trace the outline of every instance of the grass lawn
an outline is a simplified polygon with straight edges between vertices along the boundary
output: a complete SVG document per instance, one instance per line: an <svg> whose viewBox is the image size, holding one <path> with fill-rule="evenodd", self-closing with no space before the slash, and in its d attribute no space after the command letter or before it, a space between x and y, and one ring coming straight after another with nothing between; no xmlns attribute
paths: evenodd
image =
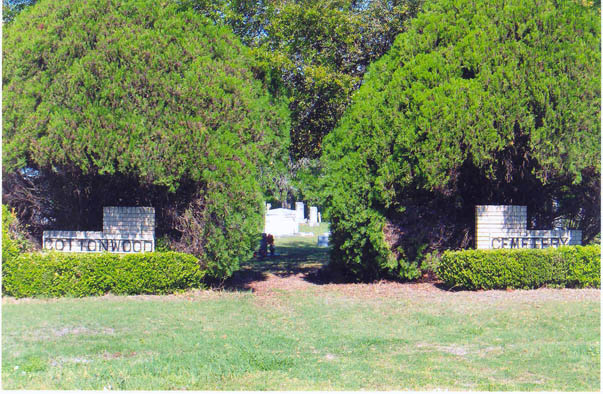
<svg viewBox="0 0 603 394"><path fill-rule="evenodd" d="M392 390L401 389L598 391L600 387L600 290L543 289L532 291L445 292L432 284L405 284L386 282L371 284L317 284L304 278L327 260L327 248L316 248L316 236L276 239L278 256L261 262L250 262L229 291L193 291L169 296L97 297L78 299L17 300L4 298L2 308L2 385L4 389L114 389L131 390L186 389L209 390L362 390Z"/></svg>

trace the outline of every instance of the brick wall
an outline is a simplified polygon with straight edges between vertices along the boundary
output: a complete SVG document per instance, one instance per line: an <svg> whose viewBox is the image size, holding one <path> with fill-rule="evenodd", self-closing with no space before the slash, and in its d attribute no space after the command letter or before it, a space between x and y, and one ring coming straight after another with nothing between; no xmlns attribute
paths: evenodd
<svg viewBox="0 0 603 394"><path fill-rule="evenodd" d="M140 234L144 236L154 237L155 223L155 215L154 208L150 207L103 207L103 233L112 234Z"/></svg>

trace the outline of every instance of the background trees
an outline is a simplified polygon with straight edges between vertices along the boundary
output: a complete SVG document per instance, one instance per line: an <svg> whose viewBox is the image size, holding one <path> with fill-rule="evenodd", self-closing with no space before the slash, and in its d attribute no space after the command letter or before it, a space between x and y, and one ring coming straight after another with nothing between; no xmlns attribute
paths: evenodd
<svg viewBox="0 0 603 394"><path fill-rule="evenodd" d="M168 235L179 249L195 253L216 277L228 275L241 259L249 255L260 232L262 221L262 184L269 184L271 171L285 166L288 146L289 119L286 104L271 97L252 73L255 63L248 50L227 28L215 26L205 18L174 3L163 5L152 2L106 0L91 3L42 1L27 9L5 28L3 51L3 194L6 201L28 220L31 230L38 233L44 228L83 229L100 228L102 205L151 205L158 208L158 233Z"/></svg>
<svg viewBox="0 0 603 394"><path fill-rule="evenodd" d="M348 105L353 92L358 89L369 64L384 54L390 47L395 37L407 28L409 20L416 15L422 0L269 0L259 1L237 0L189 0L197 11L213 19L216 23L229 25L253 51L264 71L260 77L270 79L269 85L274 95L278 90L289 98L289 108L291 112L290 147L291 158L287 173L282 173L274 180L279 186L279 194L289 199L302 198L308 201L317 201L313 191L320 188L315 182L321 171L320 157L322 150L324 137L335 127Z"/></svg>
<svg viewBox="0 0 603 394"><path fill-rule="evenodd" d="M360 85L367 66L387 51L398 33L406 30L409 20L416 14L423 0L264 0L260 1L238 0L187 0L183 2L219 24L228 25L251 49L262 68L257 77L267 80L267 85L273 94L281 94L288 97L291 114L290 145L290 161L286 172L281 172L274 178L275 190L280 200L292 200L302 198L308 201L319 201L313 191L320 188L315 182L322 168L319 158L322 151L323 139L335 126L349 103L351 95Z"/></svg>
<svg viewBox="0 0 603 394"><path fill-rule="evenodd" d="M409 31L398 36L391 50L370 68L361 87L337 129L326 137L323 157L326 167L325 198L330 208L334 246L332 262L356 278L371 279L385 275L412 277L418 275L414 262L431 250L472 246L474 204L527 204L532 226L548 229L563 220L583 229L586 242L599 232L600 222L600 32L598 11L572 1L488 1L460 2L453 0L441 0L426 4L425 9L411 24Z"/></svg>

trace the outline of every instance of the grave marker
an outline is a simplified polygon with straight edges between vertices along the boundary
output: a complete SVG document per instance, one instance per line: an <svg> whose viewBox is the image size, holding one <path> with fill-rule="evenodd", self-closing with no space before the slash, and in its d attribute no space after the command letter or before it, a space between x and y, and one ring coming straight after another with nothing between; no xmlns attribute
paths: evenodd
<svg viewBox="0 0 603 394"><path fill-rule="evenodd" d="M305 222L304 213L304 203L302 202L297 202L295 203L296 219L297 223L303 223Z"/></svg>
<svg viewBox="0 0 603 394"><path fill-rule="evenodd" d="M309 224L310 226L314 226L318 224L318 211L317 207L313 206L311 206L310 209L309 220Z"/></svg>

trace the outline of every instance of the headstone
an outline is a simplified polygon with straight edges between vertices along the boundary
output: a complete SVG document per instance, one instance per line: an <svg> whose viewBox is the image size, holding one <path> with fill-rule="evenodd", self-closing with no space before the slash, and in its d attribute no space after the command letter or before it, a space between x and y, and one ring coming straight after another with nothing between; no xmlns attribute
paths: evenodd
<svg viewBox="0 0 603 394"><path fill-rule="evenodd" d="M304 223L305 219L304 218L304 203L302 202L296 202L295 205L296 217L296 221L299 223Z"/></svg>
<svg viewBox="0 0 603 394"><path fill-rule="evenodd" d="M63 252L101 252L124 253L153 252L155 247L155 210L151 207L103 207L103 231L43 231L43 249Z"/></svg>
<svg viewBox="0 0 603 394"><path fill-rule="evenodd" d="M265 217L265 222L264 233L271 234L275 236L280 236L293 235L299 232L299 224L296 220L296 211L282 208L278 208L267 211Z"/></svg>
<svg viewBox="0 0 603 394"><path fill-rule="evenodd" d="M310 208L309 221L309 225L312 226L316 226L318 223L318 212L317 207L311 206Z"/></svg>
<svg viewBox="0 0 603 394"><path fill-rule="evenodd" d="M527 230L527 206L497 205L477 205L476 210L476 249L525 248L539 248L556 247L566 245L581 245L582 232L578 230Z"/></svg>
<svg viewBox="0 0 603 394"><path fill-rule="evenodd" d="M323 234L318 236L318 246L321 247L325 247L329 246L329 240L330 232L327 232Z"/></svg>

